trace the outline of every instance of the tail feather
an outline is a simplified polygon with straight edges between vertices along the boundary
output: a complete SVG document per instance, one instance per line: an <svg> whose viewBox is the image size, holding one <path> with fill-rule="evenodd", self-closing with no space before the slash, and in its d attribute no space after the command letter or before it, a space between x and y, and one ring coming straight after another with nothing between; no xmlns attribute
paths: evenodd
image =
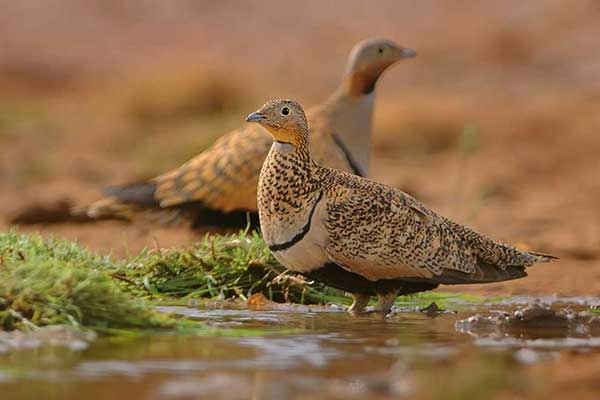
<svg viewBox="0 0 600 400"><path fill-rule="evenodd" d="M141 212L146 211L150 208L159 208L159 202L153 197L157 186L151 182L142 182L113 186L109 187L104 190L107 196L95 202L88 206L73 208L72 213L76 215L83 214L94 219L112 219L133 220Z"/></svg>
<svg viewBox="0 0 600 400"><path fill-rule="evenodd" d="M458 271L454 271L443 278L448 282L445 284L458 284L481 283L487 283L498 282L517 279L525 277L528 275L524 266L509 266L505 268L499 268L496 266L480 261L477 266L477 271L473 274L465 274Z"/></svg>
<svg viewBox="0 0 600 400"><path fill-rule="evenodd" d="M108 196L96 201L89 205L81 207L75 207L70 210L73 215L85 215L94 220L107 219L128 220L130 221L134 219L134 215L143 207L137 207L131 204L125 203L114 197Z"/></svg>
<svg viewBox="0 0 600 400"><path fill-rule="evenodd" d="M108 187L103 191L108 195L124 203L128 203L148 207L159 207L160 205L154 196L156 191L156 183L145 181L131 184L112 186Z"/></svg>
<svg viewBox="0 0 600 400"><path fill-rule="evenodd" d="M559 257L543 253L537 252L527 251L527 253L536 258L536 263L542 263L551 262L559 259Z"/></svg>
<svg viewBox="0 0 600 400"><path fill-rule="evenodd" d="M558 258L547 254L523 250L507 244L496 241L469 228L458 224L450 220L446 220L451 226L454 232L467 243L468 246L480 262L491 265L499 269L507 269L511 267L529 267L536 263L549 262Z"/></svg>
<svg viewBox="0 0 600 400"><path fill-rule="evenodd" d="M442 274L426 279L430 282L441 284L461 284L498 282L522 278L527 276L526 268L538 263L550 262L558 258L551 255L524 250L496 241L469 228L458 224L450 220L446 220L455 234L474 258L475 263L473 272L463 272L456 269L444 269ZM411 278L410 281L419 281L419 278Z"/></svg>
<svg viewBox="0 0 600 400"><path fill-rule="evenodd" d="M468 273L456 270L445 270L441 275L428 278L405 278L404 280L417 283L423 281L436 284L454 285L465 284L478 284L498 282L512 280L528 276L524 266L511 266L504 268L499 268L494 265L488 264L482 261L478 261L476 272L472 273Z"/></svg>
<svg viewBox="0 0 600 400"><path fill-rule="evenodd" d="M62 199L54 202L45 203L37 202L27 205L22 209L17 212L8 219L9 223L15 225L55 224L64 223L83 223L93 221L87 214L81 213L73 212L73 205L71 200L67 199Z"/></svg>

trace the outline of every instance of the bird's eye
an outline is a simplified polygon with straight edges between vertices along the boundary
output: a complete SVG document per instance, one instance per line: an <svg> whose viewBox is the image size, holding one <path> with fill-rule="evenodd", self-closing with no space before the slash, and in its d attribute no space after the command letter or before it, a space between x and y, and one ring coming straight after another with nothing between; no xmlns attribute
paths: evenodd
<svg viewBox="0 0 600 400"><path fill-rule="evenodd" d="M384 49L383 47L379 47L378 49L378 53L381 54L383 54L384 50Z"/></svg>
<svg viewBox="0 0 600 400"><path fill-rule="evenodd" d="M289 115L289 108L286 107L282 108L281 113L281 114L285 116Z"/></svg>

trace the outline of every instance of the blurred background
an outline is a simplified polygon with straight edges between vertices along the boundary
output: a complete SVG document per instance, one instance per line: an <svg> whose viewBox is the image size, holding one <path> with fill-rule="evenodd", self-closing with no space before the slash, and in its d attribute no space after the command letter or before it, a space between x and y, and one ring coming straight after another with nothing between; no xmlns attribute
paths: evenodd
<svg viewBox="0 0 600 400"><path fill-rule="evenodd" d="M25 206L38 202L70 201L82 205L99 197L101 187L151 176L176 167L211 144L218 137L243 123L244 116L271 97L291 97L309 106L326 98L339 82L349 49L360 39L384 36L417 51L418 57L390 69L378 84L373 150L373 178L404 189L439 212L503 240L559 255L562 262L536 268L531 279L472 290L600 295L600 275L597 264L600 253L600 43L600 3L596 1L426 1L205 1L24 0L17 2L1 1L0 21L0 228L7 228L7 219ZM22 228L77 239L94 250L126 254L146 246L186 244L199 237L184 228L166 229L157 225L104 222L93 225L59 225Z"/></svg>

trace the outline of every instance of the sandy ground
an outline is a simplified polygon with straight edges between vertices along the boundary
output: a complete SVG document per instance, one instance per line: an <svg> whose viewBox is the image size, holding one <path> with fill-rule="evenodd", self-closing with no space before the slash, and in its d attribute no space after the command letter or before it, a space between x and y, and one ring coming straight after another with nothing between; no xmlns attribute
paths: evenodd
<svg viewBox="0 0 600 400"><path fill-rule="evenodd" d="M548 0L543 7L519 2L481 3L466 1L444 6L437 2L379 2L375 8L358 2L331 3L309 2L302 8L279 7L278 2L208 4L148 2L145 7L101 2L58 2L55 8L27 0L7 7L0 18L0 35L4 49L0 56L0 228L7 228L6 220L27 205L67 198L80 205L97 198L103 186L158 174L185 161L223 133L241 123L243 115L271 96L294 97L308 105L323 99L336 84L349 48L360 38L385 35L417 50L420 56L389 71L379 86L373 154L373 178L405 189L437 211L499 239L559 256L561 261L533 268L527 280L453 289L483 295L600 295L600 113L599 53L597 49L600 9L592 0L575 5ZM186 245L201 236L182 227L167 228L147 220L136 224L112 222L21 227L24 232L38 231L77 240L92 249L122 256L146 247ZM220 99L215 106L205 98Z"/></svg>

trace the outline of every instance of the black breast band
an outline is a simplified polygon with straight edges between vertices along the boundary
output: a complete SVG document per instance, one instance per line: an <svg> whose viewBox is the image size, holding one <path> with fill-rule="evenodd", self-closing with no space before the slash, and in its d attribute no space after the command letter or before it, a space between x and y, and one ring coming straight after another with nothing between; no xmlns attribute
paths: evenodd
<svg viewBox="0 0 600 400"><path fill-rule="evenodd" d="M322 198L324 192L320 191L318 196L309 214L308 220L299 233L295 235L292 239L286 242L278 244L268 245L269 249L272 251L278 251L285 250L291 247L295 244L302 240L309 231L310 230L312 218L318 204Z"/></svg>

